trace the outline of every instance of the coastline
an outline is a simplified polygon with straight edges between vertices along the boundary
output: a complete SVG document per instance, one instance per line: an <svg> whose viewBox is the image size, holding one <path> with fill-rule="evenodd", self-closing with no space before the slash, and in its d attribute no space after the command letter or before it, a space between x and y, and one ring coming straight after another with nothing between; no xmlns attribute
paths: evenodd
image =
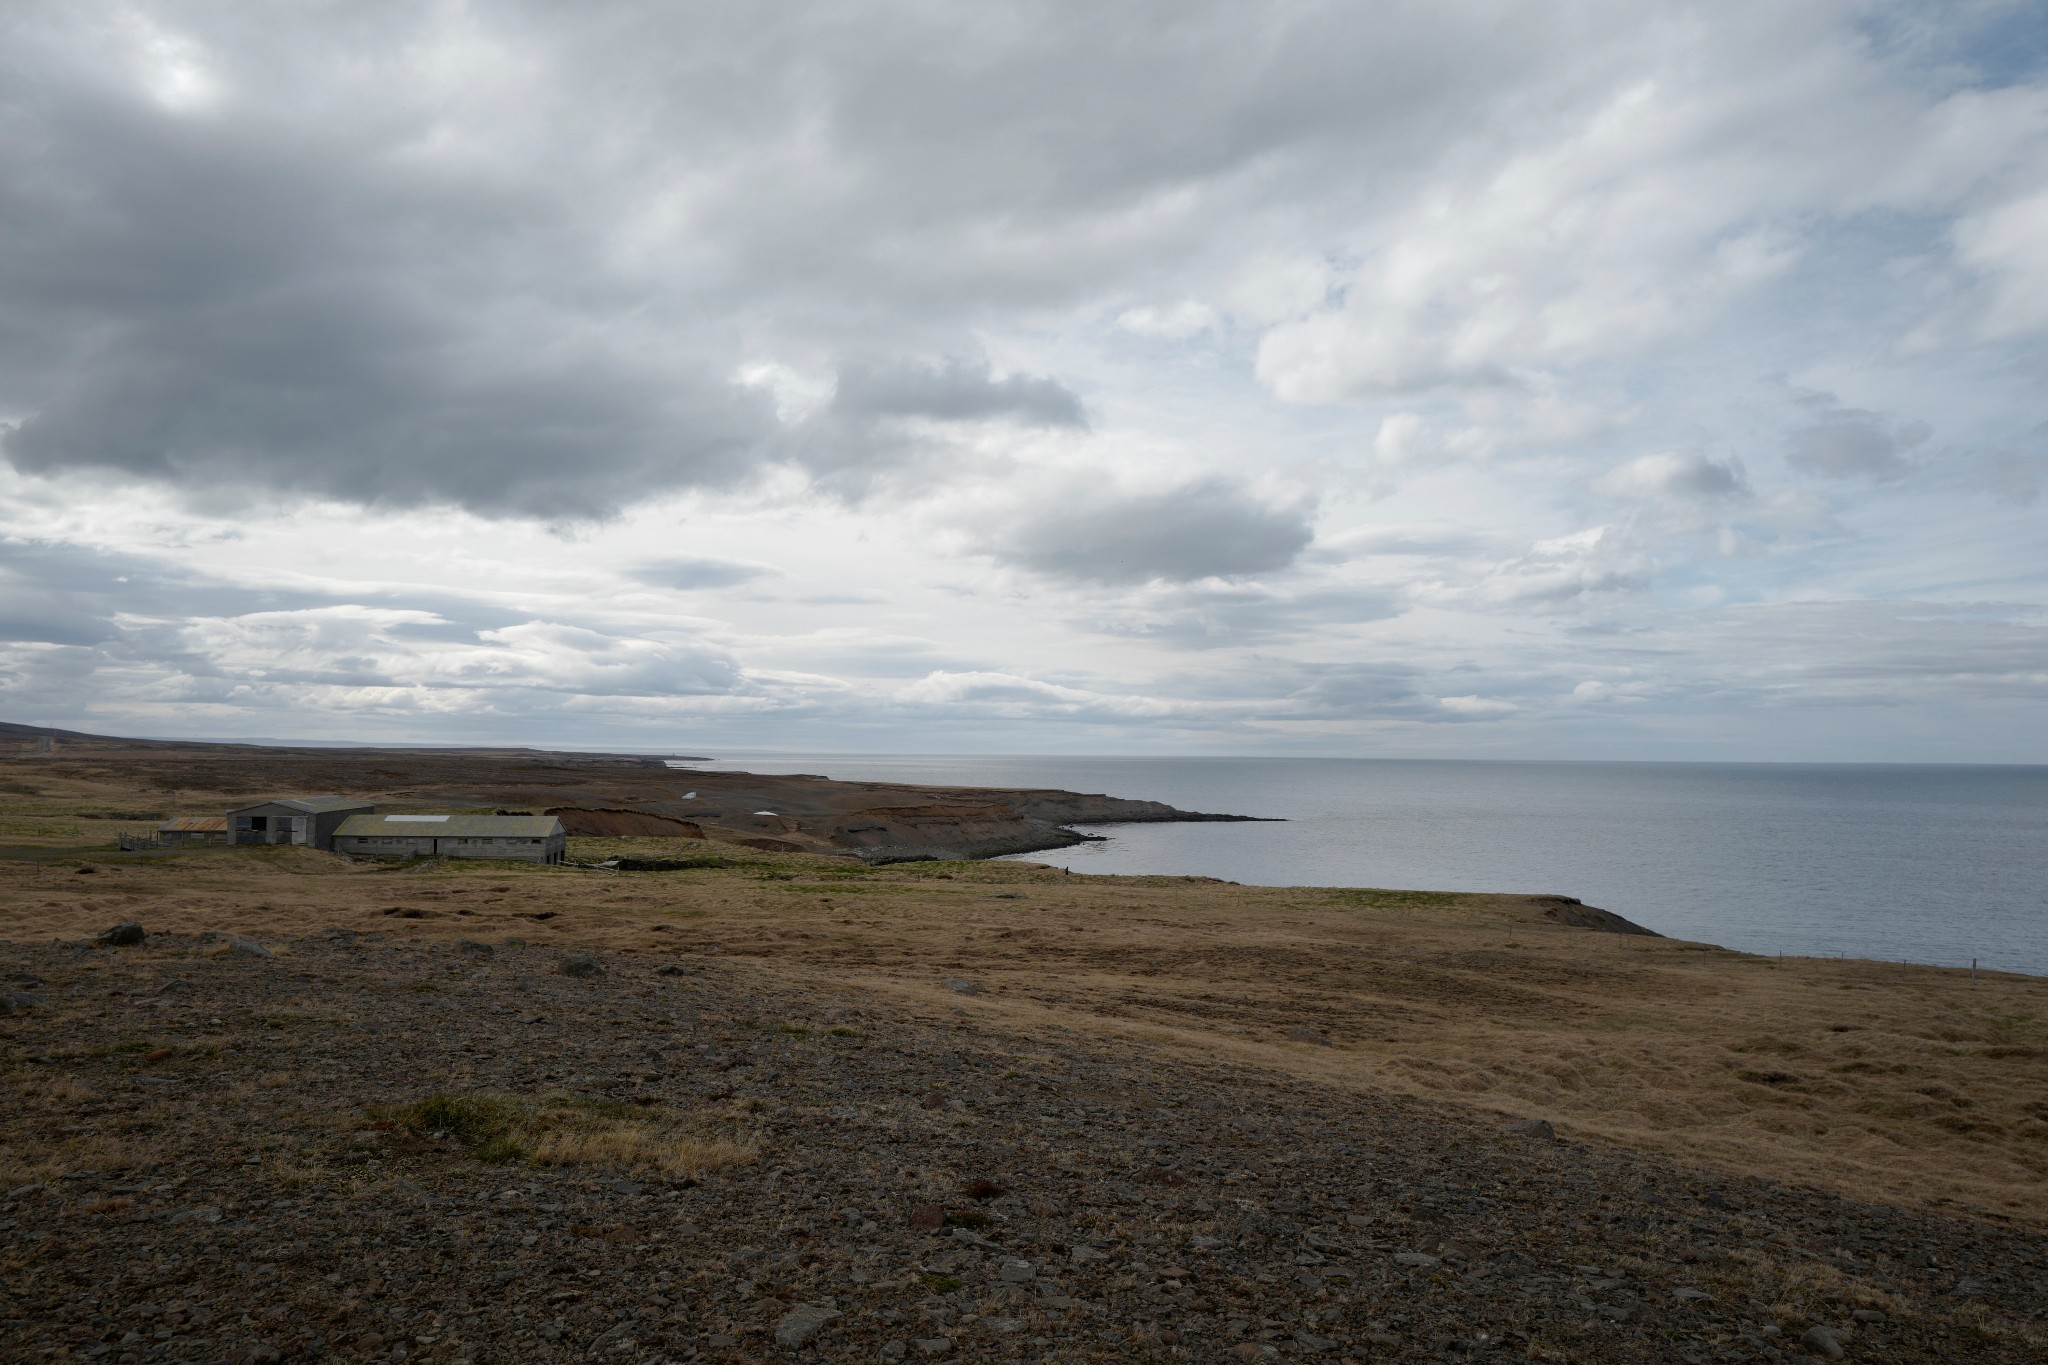
<svg viewBox="0 0 2048 1365"><path fill-rule="evenodd" d="M52 832L68 824L83 848L118 833L145 834L170 814L211 813L241 801L288 794L343 793L387 809L489 810L516 807L557 816L573 836L668 833L678 838L715 837L771 852L811 853L880 863L992 857L1065 848L1091 840L1072 826L1255 821L1261 817L1177 809L1162 802L1058 790L840 781L809 774L770 775L673 767L659 756L505 748L295 747L127 739L11 726L3 732L25 745L9 762L18 777L44 776L47 789L0 795L0 805L33 814Z"/></svg>
<svg viewBox="0 0 2048 1365"><path fill-rule="evenodd" d="M864 859L850 848L792 849L816 829L703 824L645 809L638 795L714 791L705 776L510 752L460 772L452 755L352 754L339 769L303 752L66 750L7 769L0 857L0 994L21 1061L0 1078L0 1188L68 1237L36 1243L5 1330L51 1322L72 1270L149 1245L161 1220L193 1219L201 1258L171 1300L318 1312L338 1341L370 1341L359 1304L402 1302L386 1271L328 1303L328 1274L247 1280L245 1242L447 1241L456 1263L508 1232L489 1266L549 1270L615 1254L628 1277L666 1237L718 1272L715 1295L673 1282L632 1293L685 1305L660 1337L721 1361L828 1293L864 1350L904 1314L941 1312L965 1334L987 1319L1081 1340L1102 1310L1155 1323L1167 1285L1256 1317L1277 1301L1321 1331L1333 1303L1358 1305L1356 1331L1427 1348L1470 1316L1599 1362L1650 1359L1673 1303L1718 1333L1856 1320L1868 1359L2022 1359L2048 1343L2031 1255L2048 1226L2048 1115L2038 1111L2048 979L1813 958L1777 960L1662 936L1567 896L1236 884L1209 877L1073 875L1030 861ZM574 798L595 822L669 831L574 836L570 864L358 861L293 846L113 854L110 835L157 800L327 787L318 776L373 772L405 803L476 795L476 772ZM885 855L1000 833L1086 837L1050 817L1112 799L1021 787L1005 793L784 777L780 791L853 817L886 808ZM403 1119L463 1103L554 1125L552 1142L478 1161L443 1127ZM580 1354L630 1319L548 1300ZM1058 1287L1020 1299L970 1258L993 1247ZM862 1217L860 1280L820 1202ZM1173 1331L1233 1351L1223 1315L1189 1312ZM794 1228L810 1238L787 1269L761 1256ZM126 918L145 926L143 941L101 934ZM561 1125L613 1125L565 1147ZM470 1331L498 1334L517 1314L489 1313ZM1137 802L1138 824L1189 814ZM311 1240L301 1210L340 1220ZM530 1205L562 1220L502 1222ZM1078 1264L1076 1245L1119 1259Z"/></svg>

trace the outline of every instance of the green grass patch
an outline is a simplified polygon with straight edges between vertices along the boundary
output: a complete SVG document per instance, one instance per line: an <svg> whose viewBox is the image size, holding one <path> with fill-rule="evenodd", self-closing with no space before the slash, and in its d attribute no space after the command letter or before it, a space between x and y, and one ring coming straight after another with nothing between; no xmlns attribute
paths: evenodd
<svg viewBox="0 0 2048 1365"><path fill-rule="evenodd" d="M949 1293L961 1289L963 1281L955 1277L934 1272L925 1272L921 1277L924 1284L935 1293Z"/></svg>
<svg viewBox="0 0 2048 1365"><path fill-rule="evenodd" d="M447 1136L456 1140L482 1161L505 1162L523 1154L512 1134L522 1115L517 1107L493 1096L440 1093L400 1106L384 1115L406 1131L422 1137Z"/></svg>
<svg viewBox="0 0 2048 1365"><path fill-rule="evenodd" d="M759 1147L751 1137L707 1133L676 1117L649 1113L628 1104L595 1097L559 1096L536 1102L485 1093L440 1092L405 1104L370 1109L369 1117L376 1126L393 1128L427 1140L454 1140L473 1158L488 1163L520 1162L540 1166L596 1166L686 1178L754 1161Z"/></svg>

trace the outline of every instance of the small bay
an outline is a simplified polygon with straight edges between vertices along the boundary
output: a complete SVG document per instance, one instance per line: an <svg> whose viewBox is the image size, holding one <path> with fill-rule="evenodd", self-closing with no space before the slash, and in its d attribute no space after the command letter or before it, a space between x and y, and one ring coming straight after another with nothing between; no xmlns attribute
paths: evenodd
<svg viewBox="0 0 2048 1365"><path fill-rule="evenodd" d="M1083 872L1208 876L1261 885L1313 884L1567 894L1626 916L1662 933L1753 952L1845 956L1984 967L2048 975L2048 766L1999 766L1522 762L1291 758L964 756L753 753L725 755L703 767L772 773L811 772L838 779L1004 787L1047 787L1160 800L1182 808L1281 818L1286 823L1138 825L1094 829L1105 841L1024 856Z"/></svg>

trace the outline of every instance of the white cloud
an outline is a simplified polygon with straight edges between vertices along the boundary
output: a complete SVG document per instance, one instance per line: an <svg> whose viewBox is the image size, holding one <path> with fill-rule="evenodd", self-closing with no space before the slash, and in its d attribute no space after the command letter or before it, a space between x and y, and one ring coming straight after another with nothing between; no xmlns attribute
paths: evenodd
<svg viewBox="0 0 2048 1365"><path fill-rule="evenodd" d="M1751 493L1740 461L1719 462L1696 452L1665 451L1641 456L1608 472L1595 482L1599 490L1618 498L1689 502L1746 498Z"/></svg>
<svg viewBox="0 0 2048 1365"><path fill-rule="evenodd" d="M1116 318L1118 326L1137 335L1174 340L1185 340L1216 328L1218 321L1215 311L1207 305L1193 301L1183 301L1168 307L1140 306L1127 309Z"/></svg>

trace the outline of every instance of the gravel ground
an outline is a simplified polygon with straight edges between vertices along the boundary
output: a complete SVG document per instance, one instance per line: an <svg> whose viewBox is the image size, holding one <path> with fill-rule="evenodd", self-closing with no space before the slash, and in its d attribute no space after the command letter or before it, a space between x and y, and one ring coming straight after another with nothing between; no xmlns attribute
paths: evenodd
<svg viewBox="0 0 2048 1365"><path fill-rule="evenodd" d="M9 1360L1129 1360L1530 1359L1556 1361L2048 1361L2048 1238L2028 1229L1933 1217L1556 1139L1442 1105L1331 1091L1244 1067L1192 1064L1076 1035L1007 1036L944 1010L907 1016L862 993L800 991L753 964L618 955L578 960L521 943L421 945L334 930L285 944L155 935L139 946L0 945L6 1097L0 1110L0 1355ZM699 1143L665 1164L640 1148L535 1157L482 1148L402 1107L435 1095L482 1095Z"/></svg>

